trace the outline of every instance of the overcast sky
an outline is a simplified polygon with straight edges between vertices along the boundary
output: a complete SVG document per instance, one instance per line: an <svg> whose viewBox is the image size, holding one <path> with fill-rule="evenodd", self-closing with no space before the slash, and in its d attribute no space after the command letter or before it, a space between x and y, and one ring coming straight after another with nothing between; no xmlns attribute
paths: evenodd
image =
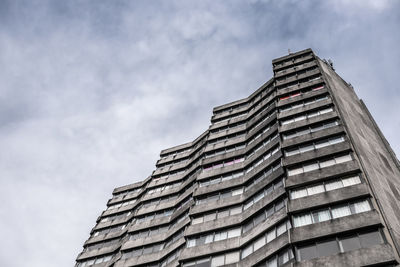
<svg viewBox="0 0 400 267"><path fill-rule="evenodd" d="M128 1L74 0L68 1L0 0L0 235L2 239L0 250L0 266L61 267L73 266L76 257L115 187L141 180L151 175L160 150L193 140L208 127L213 107L247 96L272 77L271 60L287 54L288 49L295 51L311 47L321 58L332 59L337 72L354 87L360 98L364 100L395 151L400 155L400 98L398 82L400 65L400 2L380 0L302 1Z"/></svg>

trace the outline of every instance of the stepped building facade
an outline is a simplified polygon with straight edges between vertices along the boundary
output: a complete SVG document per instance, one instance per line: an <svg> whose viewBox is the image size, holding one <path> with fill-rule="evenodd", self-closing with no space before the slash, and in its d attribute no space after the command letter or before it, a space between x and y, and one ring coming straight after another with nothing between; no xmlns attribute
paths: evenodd
<svg viewBox="0 0 400 267"><path fill-rule="evenodd" d="M272 61L275 76L247 98L214 108L210 127L192 142L161 151L155 171L143 181L114 189L112 198L107 202L107 208L99 217L76 261L76 267L90 266L101 267L105 266L122 267L135 266L150 267L181 266L185 267L234 266L249 267L304 266L397 266L400 260L400 164L363 102L357 97L352 87L336 74L331 64L317 57L310 48Z"/></svg>

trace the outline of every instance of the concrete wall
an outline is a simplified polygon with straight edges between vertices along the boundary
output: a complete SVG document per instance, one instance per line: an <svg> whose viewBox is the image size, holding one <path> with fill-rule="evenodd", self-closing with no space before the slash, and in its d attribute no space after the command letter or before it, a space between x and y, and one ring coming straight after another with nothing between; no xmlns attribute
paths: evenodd
<svg viewBox="0 0 400 267"><path fill-rule="evenodd" d="M369 113L356 95L353 89L344 80L340 78L328 64L319 59L317 59L323 71L323 77L329 88L351 139L355 147L355 151L358 155L363 169L365 173L371 189L381 211L386 220L387 226L394 240L396 247L400 248L400 171L397 160L393 156L390 149L384 139ZM396 255L399 256L399 250Z"/></svg>

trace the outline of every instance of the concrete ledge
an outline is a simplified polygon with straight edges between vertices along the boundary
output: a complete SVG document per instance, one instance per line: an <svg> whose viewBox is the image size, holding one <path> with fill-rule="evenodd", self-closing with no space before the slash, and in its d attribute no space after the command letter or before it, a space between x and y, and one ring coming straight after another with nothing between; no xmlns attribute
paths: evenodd
<svg viewBox="0 0 400 267"><path fill-rule="evenodd" d="M296 267L310 267L321 266L325 267L340 266L372 266L376 264L390 264L396 262L393 251L392 247L388 244L382 244L374 247L361 249L348 252L344 253L340 253L335 255L323 257L310 260L297 262L292 266Z"/></svg>

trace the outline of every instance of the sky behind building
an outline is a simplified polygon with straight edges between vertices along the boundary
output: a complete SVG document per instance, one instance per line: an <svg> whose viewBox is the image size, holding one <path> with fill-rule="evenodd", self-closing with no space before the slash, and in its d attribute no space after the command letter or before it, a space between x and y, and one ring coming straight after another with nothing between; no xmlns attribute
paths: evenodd
<svg viewBox="0 0 400 267"><path fill-rule="evenodd" d="M396 153L400 155L400 142L398 138L400 130L400 97L397 78L400 67L400 32L400 3L396 1L343 0L333 1L81 1L14 1L2 0L0 4L0 193L1 208L0 234L3 238L0 253L0 266L30 266L34 267L72 266L97 217L104 208L113 188L144 179L151 174L161 149L191 141L202 133L208 126L213 107L248 96L273 76L271 60L293 51L311 48L322 58L331 59L338 73L353 85L359 97L363 99Z"/></svg>

